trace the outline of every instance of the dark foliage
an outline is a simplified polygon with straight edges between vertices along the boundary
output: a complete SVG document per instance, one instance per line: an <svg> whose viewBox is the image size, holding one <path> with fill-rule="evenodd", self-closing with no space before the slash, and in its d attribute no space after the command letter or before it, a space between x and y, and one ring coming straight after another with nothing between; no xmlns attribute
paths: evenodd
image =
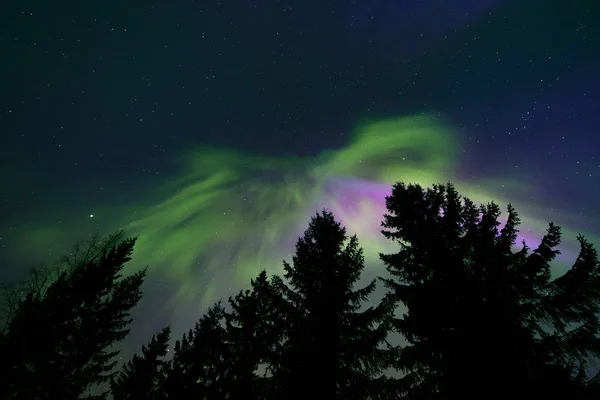
<svg viewBox="0 0 600 400"><path fill-rule="evenodd" d="M71 258L66 260L61 270L54 270L55 278L46 280L47 284L29 286L29 290L24 292L7 324L7 329L0 342L2 358L0 362L1 374L0 397L4 399L81 399L95 385L106 383L112 375L118 352L112 347L128 335L131 320L130 311L142 297L140 287L147 271L143 270L132 275L121 277L122 270L132 254L135 239L124 239L120 232L103 241L90 243L84 252L76 251ZM88 397L86 398L104 398L106 393Z"/></svg>
<svg viewBox="0 0 600 400"><path fill-rule="evenodd" d="M176 342L172 361L168 369L165 388L165 392L169 398L178 399L194 398L225 399L229 385L225 383L230 365L229 358L229 350L226 340L226 330L224 325L225 311L220 302L210 308L207 312L181 340Z"/></svg>
<svg viewBox="0 0 600 400"><path fill-rule="evenodd" d="M230 368L228 372L229 400L241 399L248 400L269 398L273 384L269 376L277 362L278 346L282 329L277 292L272 287L264 270L257 278L251 281L252 290L241 291L238 295L229 299L231 311L226 314L226 322L227 332L226 339L229 346L229 356ZM260 368L264 370L262 374L258 374Z"/></svg>
<svg viewBox="0 0 600 400"><path fill-rule="evenodd" d="M398 183L387 200L382 234L399 245L398 253L380 255L390 275L382 280L390 291L379 303L373 300L376 279L357 289L364 267L364 257L356 236L350 236L329 211L315 214L299 241L291 263L284 262L284 275L269 279L264 271L250 282L250 288L230 297L227 306L216 302L169 351L170 327L161 331L117 372L114 345L127 336L131 309L140 299L145 270L122 277L123 265L129 261L136 239L125 239L120 233L76 251L57 268L36 269L27 282L5 293L5 329L0 335L0 399L80 399L89 394L91 388L109 382L114 400L155 400L206 399L217 400L334 399L354 400L389 399L570 398L590 400L600 395L600 374L588 378L589 363L599 356L600 263L595 248L580 235L580 252L573 266L564 275L553 278L550 269L561 239L560 228L551 223L539 246L532 251L524 244L516 249L519 216L509 204L505 224L499 223L500 209L494 203L479 206L460 196L451 184L428 188ZM392 331L401 334L407 345L394 347L388 341ZM399 302L407 308L403 316L395 317ZM106 399L107 392L86 398Z"/></svg>
<svg viewBox="0 0 600 400"><path fill-rule="evenodd" d="M142 356L134 355L133 357L111 381L111 392L113 396L113 400L158 400L164 398L164 385L166 377L166 369L168 364L165 358L168 351L168 344L170 336L170 328L166 327L153 337L149 343L142 347Z"/></svg>
<svg viewBox="0 0 600 400"><path fill-rule="evenodd" d="M563 276L551 280L550 264L559 252L556 248L560 241L560 229L552 223L538 247L531 253L524 243L520 250L514 250L519 219L515 210L509 204L507 223L500 229L498 205L492 204L477 207L468 198L461 198L451 184L439 185L426 190L417 185L400 184L394 185L392 194L386 200L388 212L383 221L384 236L397 242L400 248L399 253L380 255L392 277L385 282L409 311L394 324L409 344L401 352L397 366L405 375L403 380L405 391L409 398L501 398L533 396L543 398L582 396L588 389L582 374L590 357L598 355L598 314L600 302L600 277L596 250L582 237L578 237L582 248L574 266Z"/></svg>
<svg viewBox="0 0 600 400"><path fill-rule="evenodd" d="M375 306L360 310L375 288L375 280L362 289L354 290L364 268L364 258L356 236L348 237L345 230L334 218L330 212L325 211L313 217L303 237L298 240L292 264L284 263L284 280L276 277L273 281L274 286L282 293L285 301L281 314L286 326L280 366L274 375L280 386L280 398L299 399L313 398L342 399L362 399L379 397L388 388L387 379L382 376L382 372L388 365L390 352L385 346L395 305L390 296Z"/></svg>
<svg viewBox="0 0 600 400"><path fill-rule="evenodd" d="M270 388L269 379L257 373L260 368L267 370L269 365L273 364L275 346L279 337L277 323L274 313L272 291L265 272L261 272L257 278L251 281L251 290L242 291L229 299L231 310L227 313L221 303L216 303L181 340L176 342L172 361L166 371L166 379L164 391L168 398L253 399L268 398Z"/></svg>

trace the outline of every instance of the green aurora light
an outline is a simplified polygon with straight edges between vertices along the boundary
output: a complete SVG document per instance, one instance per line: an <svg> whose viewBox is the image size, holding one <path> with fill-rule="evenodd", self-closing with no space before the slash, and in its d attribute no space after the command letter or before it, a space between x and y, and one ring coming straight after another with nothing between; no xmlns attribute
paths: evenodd
<svg viewBox="0 0 600 400"><path fill-rule="evenodd" d="M93 220L87 212L85 222L79 217L56 225L25 224L15 229L21 237L17 251L31 253L32 249L67 249L82 231L98 232L97 220L103 219L102 228L107 233L121 227L129 234L140 236L130 268L149 265L153 282L166 281L174 289L162 311L156 309L156 314L185 314L197 312L221 297L248 284L248 280L264 268L273 273L280 272L282 258L289 259L297 237L302 234L311 215L323 207L331 209L352 234L357 232L372 274L381 271L376 255L382 251L393 251L394 245L386 242L378 231L384 211L384 198L395 181L404 181L429 186L434 183L453 182L460 192L477 202L494 201L504 207L510 200L520 213L523 222L521 230L530 247L536 245L547 226L547 222L557 214L547 215L546 204L530 204L517 199L539 193L536 187L509 180L488 180L475 182L458 176L457 162L460 156L458 136L438 119L427 114L359 124L346 148L325 152L315 157L266 157L204 146L184 155L180 173L161 184L152 196L155 202L125 205L114 208L95 207ZM563 229L565 263L573 263L577 249L575 239L578 230ZM554 219L559 224L568 224L568 213ZM598 245L599 237L581 232Z"/></svg>

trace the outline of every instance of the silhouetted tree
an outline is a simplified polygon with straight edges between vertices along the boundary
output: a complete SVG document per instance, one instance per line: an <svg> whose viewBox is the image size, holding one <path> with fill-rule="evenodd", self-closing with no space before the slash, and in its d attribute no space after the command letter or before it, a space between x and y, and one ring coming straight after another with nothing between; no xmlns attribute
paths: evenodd
<svg viewBox="0 0 600 400"><path fill-rule="evenodd" d="M164 389L164 383L166 379L166 370L168 362L163 358L167 355L170 335L170 328L166 327L153 337L150 342L142 347L142 356L134 355L132 359L124 365L122 369L111 381L111 392L114 400L159 400L165 398Z"/></svg>
<svg viewBox="0 0 600 400"><path fill-rule="evenodd" d="M240 291L236 296L229 299L231 311L226 314L227 329L226 338L229 348L230 361L231 367L228 372L228 377L230 390L228 398L233 400L238 399L250 400L255 399L263 399L269 396L269 390L272 385L271 380L267 377L277 355L279 341L282 328L280 324L278 304L275 291L271 286L265 271L261 271L257 278L251 281L251 290ZM263 373L259 375L258 368L264 369Z"/></svg>
<svg viewBox="0 0 600 400"><path fill-rule="evenodd" d="M207 312L195 325L194 329L183 335L182 339L176 342L174 350L173 358L167 370L167 376L165 384L165 392L169 399L186 399L190 398L207 399L225 399L230 388L226 379L231 366L229 352L229 347L226 341L225 316L225 310L219 301L210 308Z"/></svg>
<svg viewBox="0 0 600 400"><path fill-rule="evenodd" d="M384 347L395 305L389 296L376 306L361 309L375 288L375 280L362 289L353 290L364 268L364 258L356 236L348 237L345 228L336 222L332 213L324 211L312 218L304 236L298 240L292 266L284 261L285 280L275 277L271 283L283 294L286 303L280 311L287 328L285 332L285 345L281 354L281 363L274 376L280 383L280 398L299 399L316 398L331 399L364 399L376 396L385 391L387 379L380 375L390 360Z"/></svg>
<svg viewBox="0 0 600 400"><path fill-rule="evenodd" d="M426 191L418 185L395 184L391 196L386 198L387 211L383 223L383 234L400 245L399 253L380 255L392 277L385 281L396 297L407 307L408 312L394 323L409 344L401 351L397 368L404 372L404 393L411 398L501 398L533 396L543 398L582 396L585 391L583 372L589 357L599 355L598 316L600 301L600 276L596 251L583 237L579 237L581 251L574 266L564 275L555 279L551 279L550 264L559 252L556 248L560 241L560 229L552 223L538 247L531 254L524 242L522 249L514 251L520 221L514 208L509 204L507 222L500 230L498 206L492 203L478 207L469 199L461 197L451 184L434 186Z"/></svg>
<svg viewBox="0 0 600 400"><path fill-rule="evenodd" d="M94 386L109 381L118 351L112 348L128 334L128 327L131 321L130 312L142 296L140 288L146 273L146 269L122 278L122 268L129 261L136 239L125 239L121 231L102 241L92 241L82 252L80 247L62 263L61 269L53 270L54 276L45 283L32 285L24 292L7 324L7 329L0 342L1 372L0 397L4 399L80 399ZM105 398L104 394L86 398Z"/></svg>

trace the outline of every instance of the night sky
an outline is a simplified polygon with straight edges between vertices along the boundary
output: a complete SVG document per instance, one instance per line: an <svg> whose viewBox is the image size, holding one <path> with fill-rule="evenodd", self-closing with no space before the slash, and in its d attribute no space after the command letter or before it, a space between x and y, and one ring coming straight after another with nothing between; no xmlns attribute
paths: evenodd
<svg viewBox="0 0 600 400"><path fill-rule="evenodd" d="M0 17L0 280L22 279L28 266L54 261L80 239L121 228L140 237L131 267L151 266L130 342L140 344L165 324L173 323L175 331L191 327L205 306L245 285L261 268L277 273L313 213L323 207L333 210L365 248L371 276L382 271L376 252L392 250L379 233L384 197L395 180L428 184L452 181L462 193L479 202L514 203L523 220L522 235L533 247L551 219L564 228L563 255L555 269L574 261L577 248L572 246L578 232L600 245L600 5L593 1L492 0L270 1L225 0L221 1L37 2L24 0L3 6Z"/></svg>

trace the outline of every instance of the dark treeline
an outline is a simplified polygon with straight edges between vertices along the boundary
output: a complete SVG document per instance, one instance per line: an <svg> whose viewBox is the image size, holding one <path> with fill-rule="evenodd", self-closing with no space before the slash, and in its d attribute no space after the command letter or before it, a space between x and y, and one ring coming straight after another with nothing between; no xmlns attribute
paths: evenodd
<svg viewBox="0 0 600 400"><path fill-rule="evenodd" d="M129 334L130 312L140 299L145 270L126 276L121 271L132 255L135 239L127 239L120 233L76 251L56 269L36 270L30 279L5 294L5 328L0 337L0 399L50 399L111 398L117 400L218 399L479 399L488 398L593 399L600 394L593 363L599 354L600 266L595 248L579 236L580 252L572 267L563 276L552 278L549 267L559 252L560 228L551 223L539 246L532 250L516 243L520 217L509 204L505 226L499 223L500 208L494 204L478 205L459 195L451 184L428 187L398 183L386 200L387 214L383 216L382 234L397 245L396 253L379 255L388 273L363 285L359 284L365 265L357 237L350 235L328 210L316 214L299 240L291 263L284 262L284 275L268 277L264 271L251 281L249 288L228 299L214 304L182 337L172 342L169 326L160 331L130 360L119 366L116 345ZM378 302L371 298L378 283L387 292Z"/></svg>

